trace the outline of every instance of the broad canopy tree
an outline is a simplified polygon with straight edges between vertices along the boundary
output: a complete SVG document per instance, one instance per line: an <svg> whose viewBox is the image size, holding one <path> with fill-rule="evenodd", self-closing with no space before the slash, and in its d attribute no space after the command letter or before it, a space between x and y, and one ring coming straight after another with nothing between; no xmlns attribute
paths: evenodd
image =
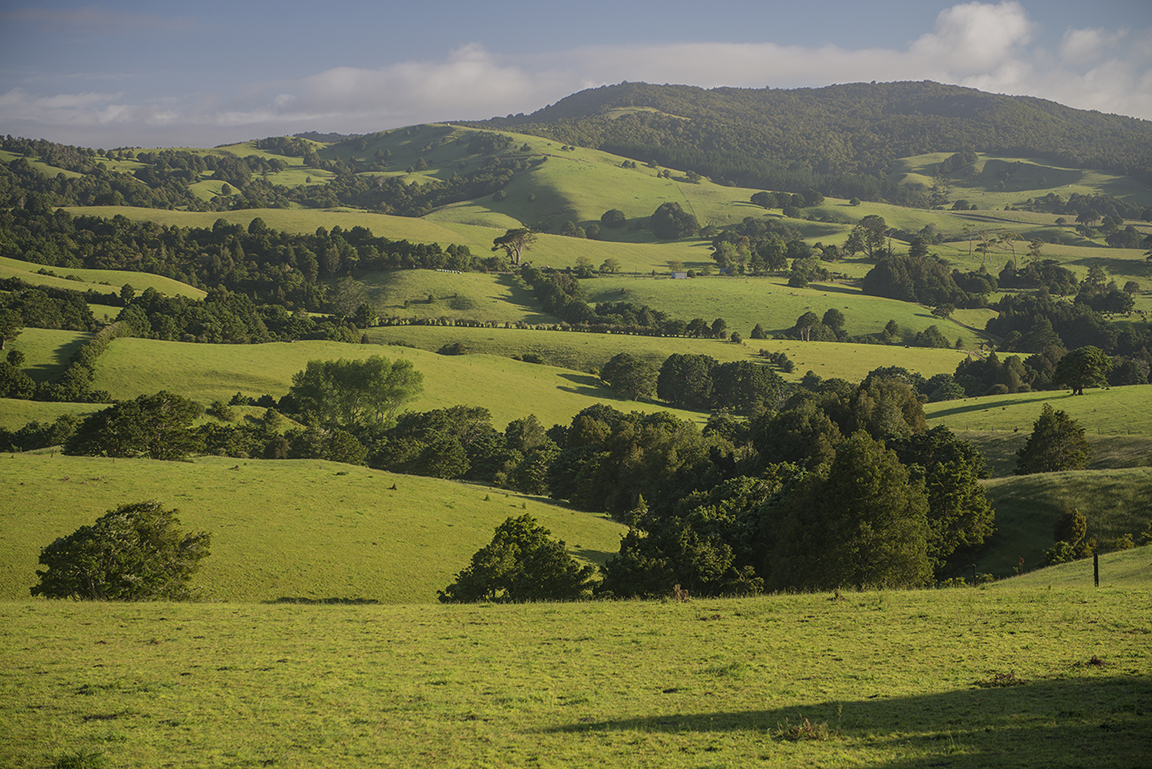
<svg viewBox="0 0 1152 769"><path fill-rule="evenodd" d="M523 254L529 250L536 240L537 233L528 228L516 228L507 230L505 234L494 239L492 251L503 250L514 265L520 265Z"/></svg>
<svg viewBox="0 0 1152 769"><path fill-rule="evenodd" d="M207 532L185 533L179 527L178 510L164 510L160 502L151 500L121 506L109 511L90 526L84 526L68 536L59 538L42 550L39 561L46 569L36 571L40 582L31 588L31 595L60 599L137 601L144 600L186 600L194 595L189 584L201 560L209 554L210 536Z"/></svg>
<svg viewBox="0 0 1152 769"><path fill-rule="evenodd" d="M400 359L390 362L381 355L362 359L326 361L317 360L309 361L305 369L294 375L288 395L299 412L308 420L316 425L341 428L356 433L374 434L392 425L400 408L422 391L422 376L408 360Z"/></svg>
<svg viewBox="0 0 1152 769"><path fill-rule="evenodd" d="M437 594L441 603L552 601L579 600L590 596L596 567L580 564L568 553L564 542L551 538L549 530L538 523L531 515L526 514L517 518L509 517L496 530L492 542L475 553L469 566L457 574L454 582Z"/></svg>
<svg viewBox="0 0 1152 769"><path fill-rule="evenodd" d="M1092 459L1092 449L1085 436L1083 427L1062 410L1054 410L1050 404L1044 404L1026 445L1018 451L1015 471L1016 475L1084 469Z"/></svg>
<svg viewBox="0 0 1152 769"><path fill-rule="evenodd" d="M1089 345L1072 350L1058 361L1052 379L1053 385L1066 385L1072 389L1073 395L1083 395L1085 387L1102 386L1107 383L1107 375L1112 369L1111 359L1099 348Z"/></svg>
<svg viewBox="0 0 1152 769"><path fill-rule="evenodd" d="M203 406L166 390L152 395L140 396L133 400L125 401L88 416L64 446L64 454L115 457L145 457L164 460L180 460L201 449L200 441L191 429L193 420L203 413Z"/></svg>

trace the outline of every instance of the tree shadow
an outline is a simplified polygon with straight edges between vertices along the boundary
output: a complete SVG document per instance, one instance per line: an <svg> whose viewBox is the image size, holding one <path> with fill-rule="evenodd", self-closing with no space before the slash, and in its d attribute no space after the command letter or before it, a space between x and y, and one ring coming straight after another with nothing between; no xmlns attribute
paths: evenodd
<svg viewBox="0 0 1152 769"><path fill-rule="evenodd" d="M598 398L617 397L599 378L589 374L565 373L557 377L573 382L575 386L562 386L558 388L563 391Z"/></svg>
<svg viewBox="0 0 1152 769"><path fill-rule="evenodd" d="M496 276L497 284L506 287L509 293L509 298L504 301L525 314L523 322L534 325L558 323L559 319L542 311L533 291L524 285L517 275L501 273Z"/></svg>
<svg viewBox="0 0 1152 769"><path fill-rule="evenodd" d="M1024 683L1014 686L971 689L919 696L887 698L881 693L851 702L823 702L759 710L675 714L566 724L544 731L559 733L630 731L661 733L754 731L784 738L782 732L807 720L822 730L826 740L854 740L881 756L895 749L907 757L876 764L896 769L927 766L972 767L1003 766L1095 766L1124 767L1147 766L1152 753L1152 677L1096 677L1084 671L1075 678ZM677 695L676 688L663 691L670 699ZM1009 675L1000 682L1016 682ZM866 752L858 756L866 763Z"/></svg>
<svg viewBox="0 0 1152 769"><path fill-rule="evenodd" d="M59 345L51 352L49 360L30 365L26 364L21 368L34 382L39 383L52 381L60 376L68 365L73 354L90 340L90 336L83 336Z"/></svg>

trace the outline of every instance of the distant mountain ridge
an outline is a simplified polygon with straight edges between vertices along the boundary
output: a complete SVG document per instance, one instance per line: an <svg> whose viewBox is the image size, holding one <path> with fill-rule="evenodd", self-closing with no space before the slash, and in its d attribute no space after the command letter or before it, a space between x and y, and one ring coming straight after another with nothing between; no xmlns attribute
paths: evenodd
<svg viewBox="0 0 1152 769"><path fill-rule="evenodd" d="M969 88L926 82L861 83L786 90L694 87L627 82L578 92L534 113L460 124L526 133L706 174L716 180L748 186L794 188L809 176L811 186L843 194L862 184L881 184L878 178L896 158L939 152L967 150L1042 158L1075 167L1109 170L1152 183L1152 121L1075 109L1036 97L996 95Z"/></svg>

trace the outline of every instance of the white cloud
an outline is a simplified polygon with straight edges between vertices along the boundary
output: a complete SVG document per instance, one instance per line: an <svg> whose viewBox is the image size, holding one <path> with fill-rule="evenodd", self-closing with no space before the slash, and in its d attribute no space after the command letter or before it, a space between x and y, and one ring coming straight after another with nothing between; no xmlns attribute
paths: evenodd
<svg viewBox="0 0 1152 769"><path fill-rule="evenodd" d="M0 122L36 135L88 137L97 126L123 138L106 144L145 144L157 137L180 135L180 141L209 144L312 129L363 133L408 124L454 119L474 119L535 110L583 88L624 81L760 88L818 87L832 83L929 79L999 93L1034 95L1072 106L1152 119L1152 30L1068 29L1056 54L1030 45L1035 26L1017 1L997 3L965 2L940 12L932 29L902 48L805 47L767 42L755 44L693 43L634 46L590 46L535 55L496 54L475 43L458 48L442 57L398 62L377 68L335 67L297 80L249 84L233 96L202 94L138 103L121 93L30 94L18 88L0 96Z"/></svg>

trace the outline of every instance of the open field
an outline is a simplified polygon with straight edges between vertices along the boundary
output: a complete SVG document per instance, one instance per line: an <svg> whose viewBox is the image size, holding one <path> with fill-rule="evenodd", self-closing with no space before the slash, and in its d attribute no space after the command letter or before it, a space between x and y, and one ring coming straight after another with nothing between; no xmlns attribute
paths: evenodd
<svg viewBox="0 0 1152 769"><path fill-rule="evenodd" d="M91 335L85 332L49 329L25 328L16 339L9 342L7 348L22 351L26 359L21 369L37 383L54 380L62 374L75 351L89 340Z"/></svg>
<svg viewBox="0 0 1152 769"><path fill-rule="evenodd" d="M539 308L533 293L521 280L509 274L459 273L429 270L392 270L362 274L359 278L367 290L367 298L381 317L424 318L442 318L503 323L553 324L559 321Z"/></svg>
<svg viewBox="0 0 1152 769"><path fill-rule="evenodd" d="M501 430L508 422L534 413L542 424L567 423L579 411L601 401L624 411L651 412L669 410L656 403L624 401L592 375L545 365L532 364L492 355L447 356L408 347L347 344L315 341L253 345L206 345L126 338L116 340L100 358L94 388L107 390L115 399L124 399L168 389L206 405L217 399L227 401L238 391L255 398L265 393L277 398L287 393L293 375L306 367L308 361L381 355L390 360L406 358L424 375L424 393L407 407L419 411L462 405L483 406L490 411L495 426ZM700 421L708 417L695 412L673 411L678 417Z"/></svg>
<svg viewBox="0 0 1152 769"><path fill-rule="evenodd" d="M746 340L741 344L718 340L555 331L427 326L398 326L367 329L372 343L383 344L399 341L428 350L435 350L447 343L460 340L473 352L497 355L536 353L550 364L586 372L601 366L617 353L625 352L660 365L670 354L706 354L721 361L757 359L759 350L782 351L795 363L796 371L782 377L796 381L811 369L824 378L838 377L859 382L869 371L881 366L899 366L921 372L926 378L936 373L953 372L966 353L955 350L788 340Z"/></svg>
<svg viewBox="0 0 1152 769"><path fill-rule="evenodd" d="M149 273L117 270L104 270L56 267L49 267L24 261L0 257L0 278L18 278L29 284L47 286L83 292L90 289L102 293L114 292L118 294L122 286L129 284L139 293L149 288L170 296L183 296L200 300L207 295L206 291L166 277ZM45 275L37 273L42 268L55 274Z"/></svg>
<svg viewBox="0 0 1152 769"><path fill-rule="evenodd" d="M1086 433L1086 438L1092 448L1093 458L1087 470L1119 469L1152 466L1152 435ZM974 445L984 455L991 477L1004 477L1014 475L1018 451L1024 448L1031 434L1031 427L1016 432L974 431L959 430L955 432L957 436Z"/></svg>
<svg viewBox="0 0 1152 769"><path fill-rule="evenodd" d="M509 516L532 515L583 560L600 563L617 551L624 527L599 515L574 510L556 502L483 486L419 477L395 475L362 467L312 460L241 460L205 456L189 462L72 457L39 453L3 456L0 467L0 600L28 599L41 548L93 521L117 505L157 498L168 508L179 508L183 529L211 532L211 552L193 581L208 601L251 602L340 599L390 603L430 603L468 562L474 552L491 541L494 529Z"/></svg>
<svg viewBox="0 0 1152 769"><path fill-rule="evenodd" d="M1142 766L1152 750L1152 595L1147 587L1055 588L1007 585L990 589L846 594L838 601L825 594L746 599L468 607L17 603L0 603L0 761L14 769L41 767L69 754L100 751L115 767L313 766L429 766L836 767Z"/></svg>
<svg viewBox="0 0 1152 769"><path fill-rule="evenodd" d="M1069 390L1040 391L961 399L924 405L925 413L930 427L942 424L955 431L1000 431L1029 433L1044 404L1048 403L1056 410L1063 410L1090 433L1116 435L1152 435L1152 384L1087 390L1083 396L1073 396Z"/></svg>
<svg viewBox="0 0 1152 769"><path fill-rule="evenodd" d="M589 305L604 302L629 302L646 305L686 320L701 316L710 323L717 317L725 318L730 331L737 331L746 339L758 322L770 334L783 332L793 327L800 316L809 310L822 317L828 309L839 309L846 317L845 329L852 335L880 333L889 320L896 320L903 334L909 337L933 324L950 340L963 339L965 349L976 349L978 340L984 336L973 332L972 328L982 331L988 320L997 314L991 310L959 310L954 313L955 322L931 315L930 309L916 304L862 294L858 287L833 283L812 284L804 289L788 287L786 278L716 277L699 277L688 280L637 280L633 278L606 276L582 282Z"/></svg>

